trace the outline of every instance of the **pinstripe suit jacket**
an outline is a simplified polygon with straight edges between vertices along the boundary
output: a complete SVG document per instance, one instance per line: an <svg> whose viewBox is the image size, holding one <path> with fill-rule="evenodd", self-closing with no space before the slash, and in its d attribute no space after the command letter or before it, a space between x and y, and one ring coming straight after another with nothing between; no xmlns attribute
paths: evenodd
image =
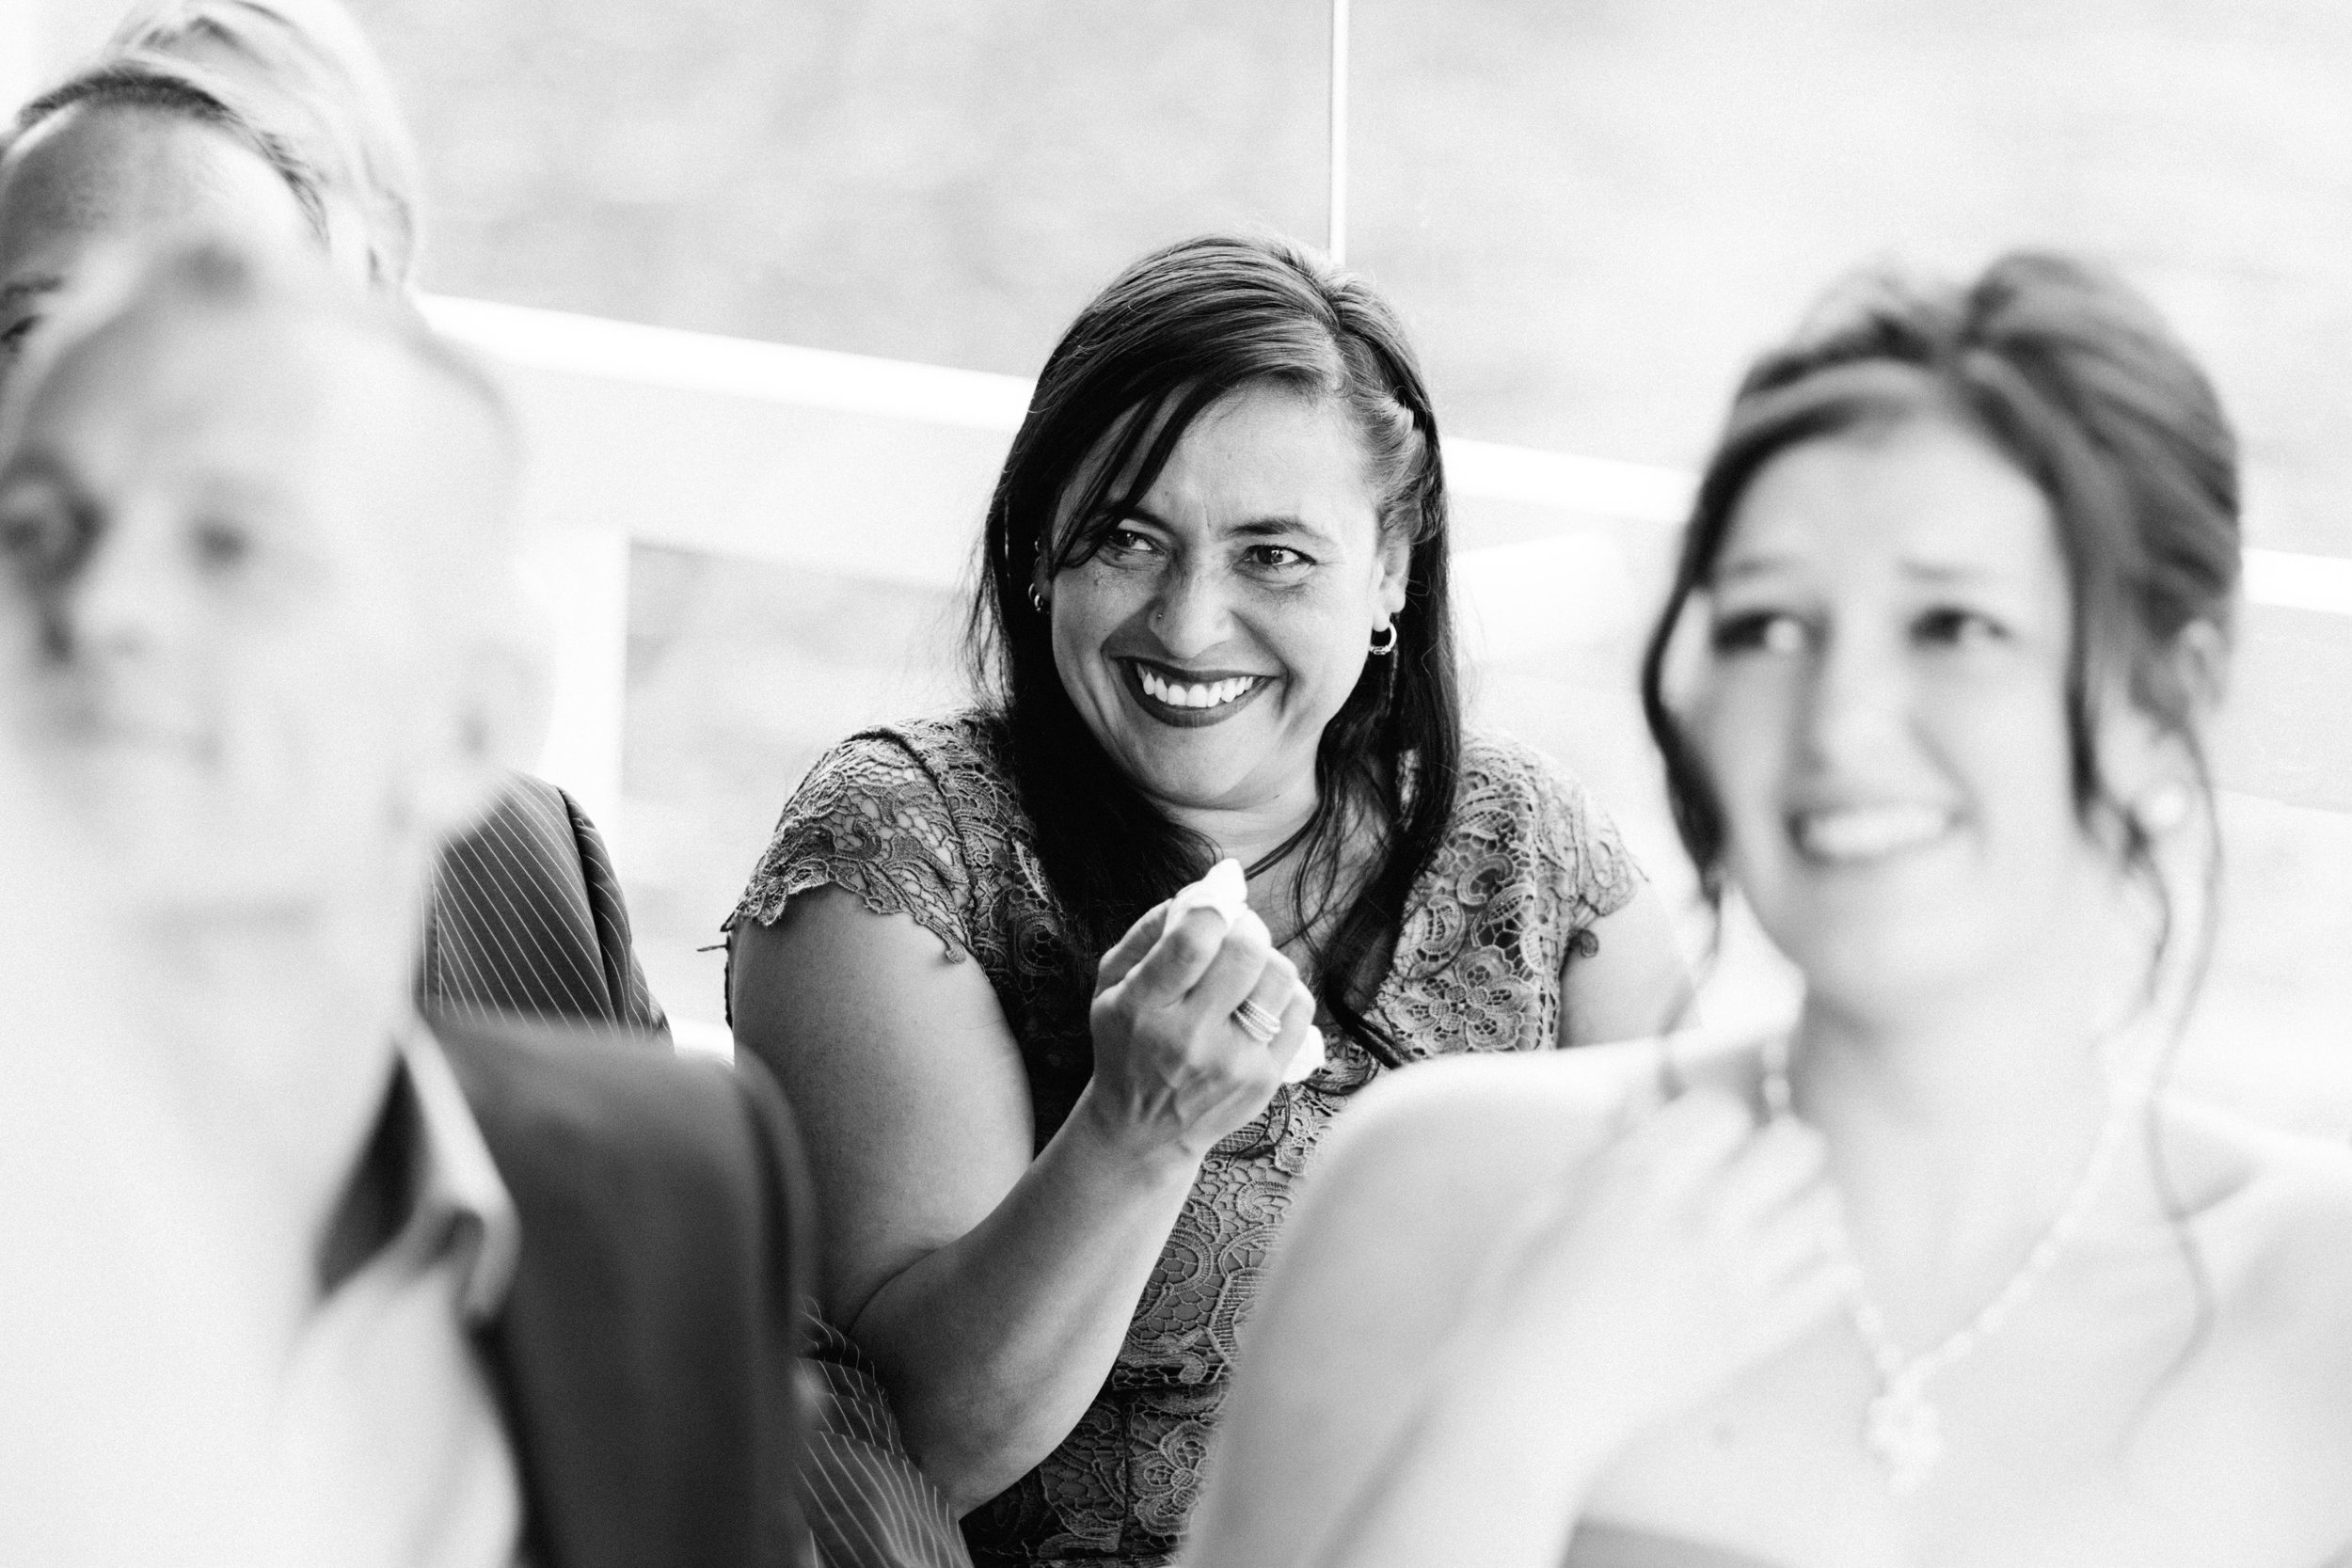
<svg viewBox="0 0 2352 1568"><path fill-rule="evenodd" d="M910 1458L877 1370L852 1340L812 1312L808 1368L815 1402L803 1485L804 1504L814 1533L819 1568L971 1568L971 1560L956 1517L944 1496Z"/></svg>
<svg viewBox="0 0 2352 1568"><path fill-rule="evenodd" d="M667 1038L667 1026L635 956L620 885L600 835L580 806L560 789L536 778L517 774L481 824L448 846L435 872L416 987L420 1010L432 1021L520 1017L618 1027Z"/></svg>

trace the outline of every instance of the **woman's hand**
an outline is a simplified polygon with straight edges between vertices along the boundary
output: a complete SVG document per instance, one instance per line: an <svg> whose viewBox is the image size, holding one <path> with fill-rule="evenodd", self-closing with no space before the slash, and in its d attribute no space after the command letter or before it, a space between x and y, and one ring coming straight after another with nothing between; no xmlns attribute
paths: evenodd
<svg viewBox="0 0 2352 1568"><path fill-rule="evenodd" d="M1787 1117L1757 1125L1746 1103L1718 1089L1689 1091L1610 1141L1571 1187L1536 1194L1493 1251L1440 1376L1466 1386L1510 1387L1507 1398L1567 1402L1623 1438L1689 1405L1816 1325L1845 1300L1850 1285L1825 1243L1840 1219L1819 1133Z"/></svg>
<svg viewBox="0 0 2352 1568"><path fill-rule="evenodd" d="M1166 903L1147 912L1102 959L1090 1015L1095 1069L1079 1105L1116 1144L1139 1153L1170 1154L1196 1164L1216 1142L1262 1112L1312 1022L1316 1003L1291 960L1276 949L1261 918L1245 908L1230 926L1215 909L1194 908L1169 926ZM1281 1022L1277 1036L1262 1044L1233 1016L1246 1000Z"/></svg>

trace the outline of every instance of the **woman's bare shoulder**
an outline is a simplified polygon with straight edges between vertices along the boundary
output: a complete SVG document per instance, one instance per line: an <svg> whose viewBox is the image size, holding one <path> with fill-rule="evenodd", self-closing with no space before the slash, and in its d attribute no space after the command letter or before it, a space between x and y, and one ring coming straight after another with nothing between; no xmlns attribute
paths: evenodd
<svg viewBox="0 0 2352 1568"><path fill-rule="evenodd" d="M2263 1236L2317 1227L2330 1235L2336 1226L2352 1226L2352 1144L2269 1125L2227 1108L2184 1096L2169 1096L2160 1103L2160 1148L2185 1209L2194 1217L2212 1222L2217 1229Z"/></svg>
<svg viewBox="0 0 2352 1568"><path fill-rule="evenodd" d="M2317 1357L2302 1363L2305 1373L2335 1378L2352 1397L2352 1145L2259 1123L2232 1111L2185 1099L2168 1099L2160 1121L2164 1166L2185 1220L2215 1271L2226 1321L2254 1338Z"/></svg>
<svg viewBox="0 0 2352 1568"><path fill-rule="evenodd" d="M1657 1108L1673 1089L1691 1083L1752 1081L1756 1041L1751 1037L1692 1034L1521 1054L1451 1056L1415 1065L1369 1086L1337 1122L1300 1199L1311 1224L1384 1231L1391 1237L1426 1227L1469 1243L1489 1232L1532 1190L1567 1180L1604 1143Z"/></svg>

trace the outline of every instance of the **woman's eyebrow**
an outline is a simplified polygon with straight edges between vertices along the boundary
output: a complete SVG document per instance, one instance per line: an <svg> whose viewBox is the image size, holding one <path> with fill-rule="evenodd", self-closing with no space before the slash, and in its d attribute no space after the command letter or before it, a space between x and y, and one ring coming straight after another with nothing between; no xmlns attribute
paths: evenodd
<svg viewBox="0 0 2352 1568"><path fill-rule="evenodd" d="M1979 562L1910 559L1900 561L1899 567L1904 577L1919 581L1940 585L1957 583L1976 584L2007 582L2019 579L2021 573L1999 565Z"/></svg>
<svg viewBox="0 0 2352 1568"><path fill-rule="evenodd" d="M1801 568L1805 563L1803 557L1788 553L1749 553L1735 556L1718 562L1708 576L1712 582L1738 581L1771 576Z"/></svg>
<svg viewBox="0 0 2352 1568"><path fill-rule="evenodd" d="M1303 539L1326 549L1337 548L1336 541L1330 533L1302 517L1289 515L1270 515L1235 524L1224 531L1224 538L1251 540L1271 539Z"/></svg>
<svg viewBox="0 0 2352 1568"><path fill-rule="evenodd" d="M24 299L63 289L65 279L59 275L42 275L19 278L0 286L0 309L10 307Z"/></svg>
<svg viewBox="0 0 2352 1568"><path fill-rule="evenodd" d="M1255 539L1303 536L1328 545L1331 541L1330 535L1300 516L1284 514L1271 514L1234 524L1219 531L1219 537ZM1139 502L1127 502L1107 509L1107 515L1113 522L1135 521L1170 532L1176 531L1166 520Z"/></svg>
<svg viewBox="0 0 2352 1568"><path fill-rule="evenodd" d="M71 464L53 448L35 439L25 442L0 473L0 490L10 492L28 483L40 483L69 491L77 489L77 477Z"/></svg>

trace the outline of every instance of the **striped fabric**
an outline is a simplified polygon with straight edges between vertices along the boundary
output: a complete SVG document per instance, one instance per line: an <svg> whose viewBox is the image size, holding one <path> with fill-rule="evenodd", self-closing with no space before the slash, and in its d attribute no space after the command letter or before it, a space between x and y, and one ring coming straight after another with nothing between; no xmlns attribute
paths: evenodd
<svg viewBox="0 0 2352 1568"><path fill-rule="evenodd" d="M551 784L518 773L481 824L448 846L435 873L417 986L419 1009L429 1019L486 1021L503 1016L613 1025L667 1040L668 1027L635 957L620 884L601 837L577 803Z"/></svg>
<svg viewBox="0 0 2352 1568"><path fill-rule="evenodd" d="M947 1499L910 1458L877 1373L863 1353L843 1334L812 1310L808 1325L809 1350L804 1364L815 1403L803 1478L803 1504L816 1539L818 1568L970 1568L971 1560Z"/></svg>
<svg viewBox="0 0 2352 1568"><path fill-rule="evenodd" d="M417 986L420 1010L429 1021L492 1026L519 1018L604 1026L635 1033L653 1045L668 1045L667 1027L634 955L621 889L599 834L577 803L554 785L518 774L482 824L449 846L436 871ZM802 1503L816 1540L818 1568L970 1568L970 1559L947 1501L910 1458L873 1366L849 1339L811 1313L811 1353L801 1367L811 1399L809 1442L803 1455Z"/></svg>

